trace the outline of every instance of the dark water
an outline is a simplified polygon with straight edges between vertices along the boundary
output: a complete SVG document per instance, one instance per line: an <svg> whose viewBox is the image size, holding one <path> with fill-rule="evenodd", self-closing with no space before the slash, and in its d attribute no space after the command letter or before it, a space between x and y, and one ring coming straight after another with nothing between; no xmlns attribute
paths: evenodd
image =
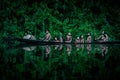
<svg viewBox="0 0 120 80"><path fill-rule="evenodd" d="M21 45L13 46L4 44L3 46L1 43L0 50L0 80L10 80L14 79L21 80L81 80L106 80L119 80L120 70L120 46L118 45L73 45L41 45L33 46Z"/></svg>

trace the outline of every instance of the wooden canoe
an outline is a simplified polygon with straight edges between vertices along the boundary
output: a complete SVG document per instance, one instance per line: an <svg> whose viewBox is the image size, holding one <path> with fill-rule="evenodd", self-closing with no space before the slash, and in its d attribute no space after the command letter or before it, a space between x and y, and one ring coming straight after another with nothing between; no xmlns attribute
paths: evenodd
<svg viewBox="0 0 120 80"><path fill-rule="evenodd" d="M46 44L50 45L63 44L120 44L120 41L114 41L102 42L94 41L90 43L84 42L86 43L78 43L70 42L72 43L64 42L58 42L50 41L48 42L40 40L35 40L25 39L13 37L8 37L10 38L5 38L5 40L10 41L17 41L21 43L30 44Z"/></svg>

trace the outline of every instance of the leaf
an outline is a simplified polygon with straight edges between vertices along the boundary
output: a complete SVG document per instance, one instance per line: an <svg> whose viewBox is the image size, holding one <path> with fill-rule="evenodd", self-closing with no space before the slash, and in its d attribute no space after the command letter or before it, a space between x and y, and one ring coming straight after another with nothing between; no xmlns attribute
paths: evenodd
<svg viewBox="0 0 120 80"><path fill-rule="evenodd" d="M71 27L75 26L75 24L68 24L69 27Z"/></svg>
<svg viewBox="0 0 120 80"><path fill-rule="evenodd" d="M68 24L69 20L69 18L66 18L63 22L63 24Z"/></svg>

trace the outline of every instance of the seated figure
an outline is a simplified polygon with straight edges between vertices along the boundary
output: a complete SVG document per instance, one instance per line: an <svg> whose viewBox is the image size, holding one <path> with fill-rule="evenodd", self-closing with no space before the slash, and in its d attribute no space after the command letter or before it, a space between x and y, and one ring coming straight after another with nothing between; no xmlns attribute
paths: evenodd
<svg viewBox="0 0 120 80"><path fill-rule="evenodd" d="M72 38L71 33L67 33L69 34L65 37L68 39L65 41L69 43L72 42Z"/></svg>
<svg viewBox="0 0 120 80"><path fill-rule="evenodd" d="M44 36L43 41L50 41L51 37L51 35L49 31L47 29L45 37Z"/></svg>
<svg viewBox="0 0 120 80"><path fill-rule="evenodd" d="M108 35L103 31L101 35L97 38L98 41L103 42L107 42L108 40Z"/></svg>
<svg viewBox="0 0 120 80"><path fill-rule="evenodd" d="M92 41L92 38L89 32L88 35L86 42L89 43L93 42Z"/></svg>

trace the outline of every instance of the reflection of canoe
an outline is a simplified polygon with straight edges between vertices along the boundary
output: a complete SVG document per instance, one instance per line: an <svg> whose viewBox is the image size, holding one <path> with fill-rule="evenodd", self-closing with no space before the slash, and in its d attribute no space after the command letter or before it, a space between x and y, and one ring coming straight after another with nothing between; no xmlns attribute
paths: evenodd
<svg viewBox="0 0 120 80"><path fill-rule="evenodd" d="M8 41L17 41L21 43L30 44L46 44L50 45L63 44L77 44L73 42L70 43L66 42L55 42L51 41L47 42L46 41L36 40L24 39L12 37L13 38L8 38ZM120 44L120 41L114 41L102 42L94 41L90 43L77 43L78 44Z"/></svg>
<svg viewBox="0 0 120 80"><path fill-rule="evenodd" d="M32 51L36 48L34 47L24 47L23 49L27 51Z"/></svg>

